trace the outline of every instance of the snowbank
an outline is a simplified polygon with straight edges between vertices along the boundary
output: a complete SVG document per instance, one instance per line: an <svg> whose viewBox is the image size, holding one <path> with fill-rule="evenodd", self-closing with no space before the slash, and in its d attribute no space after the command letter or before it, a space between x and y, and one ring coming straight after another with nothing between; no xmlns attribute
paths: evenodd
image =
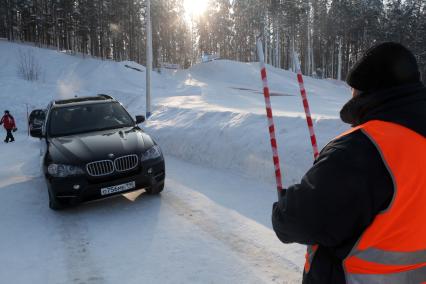
<svg viewBox="0 0 426 284"><path fill-rule="evenodd" d="M247 113L203 111L188 109L163 107L157 110L145 126L146 131L153 135L166 153L187 161L220 169L236 171L246 176L262 179L269 182L274 181L274 173L269 138L266 125L266 119L264 115ZM290 117L280 116L275 118L277 127L276 131L280 152L281 161L284 171L285 184L297 182L312 163L313 156L305 121L304 117ZM314 121L320 145L324 145L330 138L345 130L346 126L336 119L318 119Z"/></svg>
<svg viewBox="0 0 426 284"><path fill-rule="evenodd" d="M43 108L52 99L103 93L110 94L120 100L133 115L145 113L145 68L133 62L113 62L73 56L58 52L0 41L0 110L9 109L16 118L19 130L16 143L0 145L1 157L7 161L0 169L0 187L4 201L0 211L0 224L7 229L0 237L0 250L2 254L0 272L8 282L59 283L79 282L110 283L124 282L199 283L211 282L224 283L300 283L303 267L304 247L299 245L282 245L270 228L270 205L276 198L271 154L258 66L254 63L241 63L223 60L197 65L188 70L168 71L161 74L153 73L153 115L142 127L154 136L166 154L167 172L166 189L161 197L147 196L136 199L141 192L82 206L68 212L53 213L48 210L46 188L39 175L39 141L26 137L26 109ZM298 181L312 162L313 156L295 74L268 66L268 72L273 94L272 103L274 110L278 142L285 186ZM340 82L305 78L320 147L347 127L338 118L339 109L349 97L349 88ZM19 49L32 50L42 68L42 78L36 82L23 81L16 73Z"/></svg>
<svg viewBox="0 0 426 284"><path fill-rule="evenodd" d="M153 116L143 127L157 139L165 153L175 156L186 161L220 169L234 171L250 177L263 179L273 183L273 169L259 72L258 63L243 63L226 60L219 60L193 66L189 70L166 71L161 74L153 72ZM133 115L145 113L145 67L133 62L121 62L105 61L68 55L60 52L0 41L0 109L8 109L16 116L19 130L25 133L26 125L26 109L44 108L51 99L106 93L115 97L125 105ZM312 152L295 74L268 66L268 77L273 94L272 101L285 184L298 181L312 162ZM349 89L345 84L330 80L319 80L307 77L305 81L320 147L347 127L338 119L338 111L349 96ZM35 82L30 82L20 79L16 71L19 59L19 50L31 50L41 66L42 72L41 80Z"/></svg>

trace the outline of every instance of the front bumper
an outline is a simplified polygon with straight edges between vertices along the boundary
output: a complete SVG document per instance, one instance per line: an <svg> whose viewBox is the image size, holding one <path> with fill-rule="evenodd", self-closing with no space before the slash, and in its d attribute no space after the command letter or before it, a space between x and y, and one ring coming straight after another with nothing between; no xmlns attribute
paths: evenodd
<svg viewBox="0 0 426 284"><path fill-rule="evenodd" d="M64 178L47 177L46 181L50 192L59 202L70 204L76 204L87 201L106 198L116 195L126 193L145 188L155 186L159 186L164 183L165 175L165 168L164 159L159 161L154 161L146 163L135 170L118 176L111 176L100 178L95 178L85 175L68 177ZM134 181L136 185L135 188L124 191L106 195L101 195L101 189L104 188L128 183Z"/></svg>

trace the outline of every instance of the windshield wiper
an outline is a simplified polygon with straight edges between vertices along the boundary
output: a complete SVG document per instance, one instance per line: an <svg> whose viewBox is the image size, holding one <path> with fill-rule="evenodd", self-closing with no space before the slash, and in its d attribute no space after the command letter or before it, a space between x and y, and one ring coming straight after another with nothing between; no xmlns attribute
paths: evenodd
<svg viewBox="0 0 426 284"><path fill-rule="evenodd" d="M134 127L133 125L126 125L122 126L122 125L120 126L108 127L96 129L97 130L93 130L93 132L98 131L110 130L117 129L125 128Z"/></svg>
<svg viewBox="0 0 426 284"><path fill-rule="evenodd" d="M97 132L101 131L117 129L134 127L134 125L126 125L122 126L113 126L101 128L86 130L72 132L66 133L57 133L49 135L49 136L54 138L59 137L71 136L73 135L84 134L92 132Z"/></svg>

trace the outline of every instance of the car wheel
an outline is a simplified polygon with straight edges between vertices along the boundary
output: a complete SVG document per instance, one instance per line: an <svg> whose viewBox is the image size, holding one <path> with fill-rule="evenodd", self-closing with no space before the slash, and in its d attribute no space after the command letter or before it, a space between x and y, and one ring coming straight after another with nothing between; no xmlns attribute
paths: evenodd
<svg viewBox="0 0 426 284"><path fill-rule="evenodd" d="M147 188L146 189L147 194L150 194L155 195L153 194L158 194L163 191L164 187L164 181L163 183Z"/></svg>
<svg viewBox="0 0 426 284"><path fill-rule="evenodd" d="M56 211L64 208L64 205L57 200L50 191L51 190L48 190L49 196L49 208Z"/></svg>

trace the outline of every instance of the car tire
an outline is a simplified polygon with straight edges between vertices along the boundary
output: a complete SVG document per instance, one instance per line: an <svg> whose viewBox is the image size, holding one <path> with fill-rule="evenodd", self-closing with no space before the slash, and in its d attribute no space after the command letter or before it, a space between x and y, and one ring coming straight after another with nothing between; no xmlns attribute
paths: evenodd
<svg viewBox="0 0 426 284"><path fill-rule="evenodd" d="M57 200L50 191L51 190L48 190L49 196L49 208L55 211L56 211L60 210L64 208L64 205Z"/></svg>
<svg viewBox="0 0 426 284"><path fill-rule="evenodd" d="M164 182L163 183L147 188L146 189L147 194L154 195L158 194L163 191L165 185Z"/></svg>

